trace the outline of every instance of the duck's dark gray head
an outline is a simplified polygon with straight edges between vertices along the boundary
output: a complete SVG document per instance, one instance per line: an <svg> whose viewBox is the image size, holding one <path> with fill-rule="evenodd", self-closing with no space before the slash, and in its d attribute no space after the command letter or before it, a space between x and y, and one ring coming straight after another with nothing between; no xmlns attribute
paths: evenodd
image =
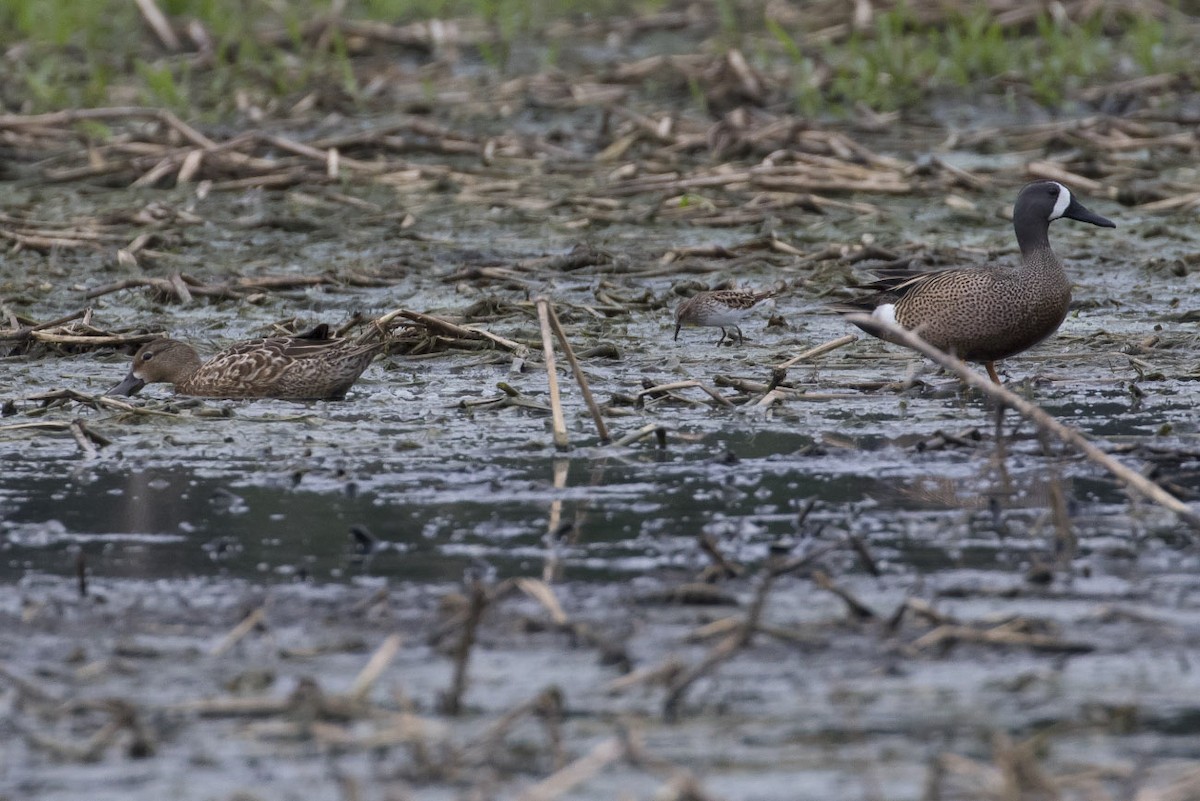
<svg viewBox="0 0 1200 801"><path fill-rule="evenodd" d="M1078 202L1067 187L1055 181L1039 181L1025 185L1019 194L1014 209L1014 224L1019 230L1039 227L1043 229L1051 222L1060 218L1067 218L1103 227L1116 228L1115 223L1091 211Z"/></svg>

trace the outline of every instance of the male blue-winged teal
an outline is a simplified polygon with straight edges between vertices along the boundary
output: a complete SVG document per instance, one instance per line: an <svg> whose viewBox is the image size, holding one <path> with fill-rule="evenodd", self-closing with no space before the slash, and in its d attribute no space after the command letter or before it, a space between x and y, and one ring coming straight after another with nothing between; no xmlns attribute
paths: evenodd
<svg viewBox="0 0 1200 801"><path fill-rule="evenodd" d="M674 341L678 340L680 329L685 325L721 327L721 337L716 344L721 345L728 337L730 345L734 344L733 337L727 334L726 328L731 327L736 332L738 345L743 342L743 336L738 324L762 303L776 295L776 291L718 290L701 292L680 303L675 312L675 324Z"/></svg>
<svg viewBox="0 0 1200 801"><path fill-rule="evenodd" d="M302 335L250 340L238 343L203 362L191 346L173 339L154 340L141 347L135 355L130 371L124 380L107 394L114 395L133 395L149 383L163 382L173 384L177 395L226 398L274 398L290 400L341 400L386 342L381 330L370 331L353 340L329 337L329 326L323 324Z"/></svg>
<svg viewBox="0 0 1200 801"><path fill-rule="evenodd" d="M992 265L925 272L891 271L870 286L874 294L834 307L843 312L869 312L871 316L909 329L934 346L969 361L983 362L992 381L1001 384L994 362L1026 350L1052 334L1066 317L1071 297L1071 286L1061 262L1050 246L1048 234L1049 223L1063 217L1113 229L1116 224L1082 206L1065 186L1053 181L1037 181L1022 188L1014 206L1013 223L1021 255L1020 265ZM887 333L872 325L855 323L866 332L888 341Z"/></svg>

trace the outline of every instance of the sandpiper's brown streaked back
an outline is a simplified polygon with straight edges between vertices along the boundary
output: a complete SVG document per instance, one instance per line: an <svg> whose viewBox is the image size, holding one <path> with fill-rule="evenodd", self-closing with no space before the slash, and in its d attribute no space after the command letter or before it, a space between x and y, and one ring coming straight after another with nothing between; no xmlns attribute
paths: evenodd
<svg viewBox="0 0 1200 801"><path fill-rule="evenodd" d="M982 362L993 381L1000 383L994 362L1027 350L1056 331L1068 312L1072 288L1061 261L1049 245L1048 229L1052 220L1067 218L1115 229L1115 223L1085 208L1062 183L1041 180L1022 187L1014 207L1013 224L1020 249L1020 264L1015 266L998 264L924 272L894 271L869 286L873 294L834 306L838 311L864 313L913 331L929 343L964 360ZM885 331L868 323L854 323L868 333L890 341Z"/></svg>
<svg viewBox="0 0 1200 801"><path fill-rule="evenodd" d="M776 295L777 291L718 290L701 292L680 303L675 312L675 323L674 340L678 340L680 330L684 325L715 327L721 328L721 337L716 344L720 345L728 338L731 346L735 339L727 333L726 328L732 328L736 333L736 340L739 345L744 339L738 324L755 309Z"/></svg>
<svg viewBox="0 0 1200 801"><path fill-rule="evenodd" d="M353 340L330 337L328 325L321 324L306 334L290 337L275 337L239 342L203 362L193 347L177 340L164 338L147 343L136 353L128 376L107 395L133 395L150 383L171 383L179 395L226 398L273 398L291 400L341 400L387 342L382 330L370 331Z"/></svg>

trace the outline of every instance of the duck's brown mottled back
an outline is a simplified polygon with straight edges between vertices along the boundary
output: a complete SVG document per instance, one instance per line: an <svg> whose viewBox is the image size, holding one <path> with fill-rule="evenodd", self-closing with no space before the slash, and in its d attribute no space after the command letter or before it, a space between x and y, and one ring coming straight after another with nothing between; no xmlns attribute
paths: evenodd
<svg viewBox="0 0 1200 801"><path fill-rule="evenodd" d="M293 400L338 400L342 398L385 344L384 338L368 335L355 340L328 338L328 326L319 326L306 334L295 337L276 337L239 342L203 363L192 346L172 339L161 339L146 344L136 353L128 376L108 394L134 394L148 383L172 383L177 394L206 397L235 398L275 398Z"/></svg>

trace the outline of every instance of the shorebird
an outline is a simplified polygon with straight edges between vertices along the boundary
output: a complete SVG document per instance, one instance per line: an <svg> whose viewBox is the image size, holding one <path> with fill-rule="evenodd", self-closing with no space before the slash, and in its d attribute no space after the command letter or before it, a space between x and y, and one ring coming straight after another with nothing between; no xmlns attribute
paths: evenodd
<svg viewBox="0 0 1200 801"><path fill-rule="evenodd" d="M734 338L728 334L725 328L732 328L736 333L738 345L744 340L738 324L756 308L776 295L776 291L719 290L701 292L679 304L675 312L675 324L674 340L678 340L680 329L685 325L715 327L720 327L722 334L716 345L721 345L728 337L732 346Z"/></svg>

